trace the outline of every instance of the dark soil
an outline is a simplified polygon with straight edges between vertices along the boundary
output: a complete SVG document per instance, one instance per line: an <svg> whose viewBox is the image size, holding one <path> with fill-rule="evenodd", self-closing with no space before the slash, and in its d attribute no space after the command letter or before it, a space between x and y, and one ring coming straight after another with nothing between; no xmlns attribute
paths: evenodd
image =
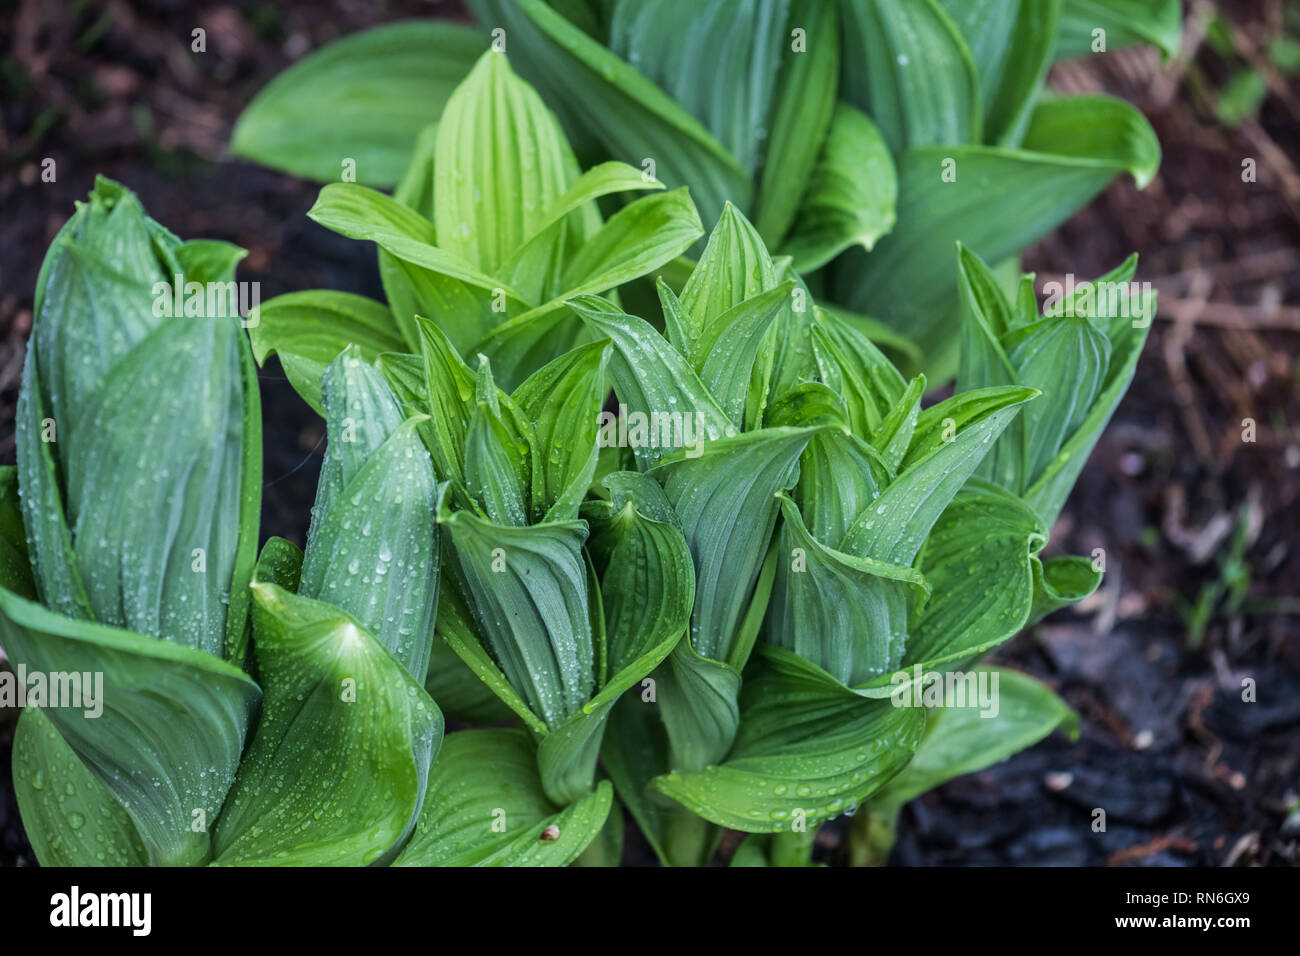
<svg viewBox="0 0 1300 956"><path fill-rule="evenodd" d="M1191 28L1184 47L1198 50L1191 64L1161 65L1148 51L1126 51L1056 68L1052 82L1068 92L1111 92L1134 101L1151 118L1165 149L1160 177L1142 193L1123 179L1025 258L1040 277L1100 275L1137 250L1140 276L1160 289L1160 311L1133 386L1094 454L1053 534L1052 550L1107 554L1103 589L1078 608L1059 613L1000 650L996 660L1032 672L1058 690L1082 716L1078 741L1055 737L989 770L957 780L911 804L904 812L893 862L901 864L1079 864L1196 865L1296 863L1300 821L1300 279L1300 96L1281 77L1256 118L1230 130L1212 118L1214 92L1227 70ZM263 298L298 289L330 287L381 297L372 247L335 236L304 218L318 188L226 157L228 133L243 104L286 64L338 35L395 18L462 15L453 3L309 3L65 2L25 0L0 20L0 461L14 461L12 420L38 265L52 236L100 172L132 187L151 214L182 236L223 238L249 249L240 278L261 281ZM303 541L324 429L271 363L264 371L264 532ZM0 711L0 865L32 864L8 782L13 713ZM1256 60L1281 3L1221 4L1239 24L1239 58ZM838 829L821 833L819 857L838 859ZM207 29L208 53L190 54L190 30ZM42 183L39 163L48 156L57 162L57 182ZM1258 182L1241 182L1244 158L1257 160ZM1092 831L1094 808L1106 810L1106 832ZM1241 440L1246 418L1257 423L1254 443ZM1244 679L1253 680L1257 701L1242 702ZM645 847L633 843L627 861L646 862Z"/></svg>

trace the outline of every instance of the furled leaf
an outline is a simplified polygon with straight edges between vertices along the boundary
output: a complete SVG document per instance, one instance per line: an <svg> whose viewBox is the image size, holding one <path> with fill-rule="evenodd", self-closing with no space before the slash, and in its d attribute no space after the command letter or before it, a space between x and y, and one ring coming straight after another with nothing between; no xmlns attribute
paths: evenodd
<svg viewBox="0 0 1300 956"><path fill-rule="evenodd" d="M602 782L589 796L564 809L550 802L543 793L532 744L524 732L507 729L461 731L449 736L430 775L427 796L413 835L393 865L399 866L565 866L572 862L598 834L610 810L612 793L608 782Z"/></svg>
<svg viewBox="0 0 1300 956"><path fill-rule="evenodd" d="M803 274L820 268L853 244L869 252L879 238L894 228L897 180L892 158L879 131L866 115L844 102L837 105L827 135L790 234L780 245L782 252L793 257L795 268Z"/></svg>
<svg viewBox="0 0 1300 956"><path fill-rule="evenodd" d="M354 160L356 180L380 188L397 184L408 163L418 132L437 117L454 89L469 72L485 43L476 30L443 21L415 21L382 26L338 39L283 72L255 97L236 124L231 147L233 152L283 171L322 182L339 179L347 160Z"/></svg>
<svg viewBox="0 0 1300 956"><path fill-rule="evenodd" d="M1034 580L1034 601L1026 626L1030 626L1057 609L1079 602L1094 592L1101 582L1102 574L1090 559L1080 556L1059 556L1043 561L1035 558L1033 566Z"/></svg>
<svg viewBox="0 0 1300 956"><path fill-rule="evenodd" d="M472 500L492 521L521 527L526 524L529 510L530 469L532 440L531 430L516 419L512 404L496 387L489 364L484 356L480 357L475 399L471 409L465 444L465 474L466 488Z"/></svg>
<svg viewBox="0 0 1300 956"><path fill-rule="evenodd" d="M218 865L362 865L390 859L413 828L424 799L428 773L443 736L443 718L436 705L399 662L348 615L324 603L288 593L275 584L254 582L254 648L265 697L259 723L212 838Z"/></svg>
<svg viewBox="0 0 1300 956"><path fill-rule="evenodd" d="M417 419L403 422L400 409L380 374L351 348L331 364L325 376L324 395L329 441L322 466L298 594L322 600L348 613L399 660L417 682L424 682L432 640L440 566L440 550L433 517L438 497L431 460L416 431Z"/></svg>
<svg viewBox="0 0 1300 956"><path fill-rule="evenodd" d="M256 376L229 292L241 250L223 243L182 243L146 215L130 190L100 177L90 196L55 238L39 276L33 331L17 411L18 462L33 569L42 601L63 613L108 623L240 658L246 629L246 584L254 557L260 486L260 420ZM191 295L187 274L211 284ZM168 386L175 377L190 383L183 391ZM182 315L173 315L177 295L182 298Z"/></svg>
<svg viewBox="0 0 1300 956"><path fill-rule="evenodd" d="M678 456L662 462L654 472L679 517L696 566L696 605L691 624L692 645L702 656L718 661L728 661L737 643L737 634L766 554L778 513L777 492L791 489L797 479L799 454L817 429L809 428L776 428L722 438L705 445L699 458ZM731 663L738 668L744 665L743 659Z"/></svg>
<svg viewBox="0 0 1300 956"><path fill-rule="evenodd" d="M596 654L588 616L586 574L580 552L587 536L585 524L577 521L557 522L518 527L497 524L464 511L442 510L438 520L450 534L453 566L478 630L498 665L532 710L553 729L578 710L593 696L596 678Z"/></svg>
<svg viewBox="0 0 1300 956"><path fill-rule="evenodd" d="M607 675L612 676L635 664L649 652L662 654L661 647L685 633L694 599L694 576L689 550L678 519L656 481L641 473L622 472L604 477L602 484L610 491L610 501L605 509L593 504L590 549L601 585L607 644Z"/></svg>
<svg viewBox="0 0 1300 956"><path fill-rule="evenodd" d="M542 483L533 489L534 519L568 520L577 516L578 508L594 476L598 453L599 414L606 394L605 369L609 342L601 341L566 353L531 375L511 396L532 425L541 462L540 476L535 473L533 481Z"/></svg>
<svg viewBox="0 0 1300 956"><path fill-rule="evenodd" d="M959 144L979 141L981 118L979 79L969 48L937 0L845 0L841 3L846 47L855 54L845 58L843 91L849 100L872 117L892 151L940 143Z"/></svg>

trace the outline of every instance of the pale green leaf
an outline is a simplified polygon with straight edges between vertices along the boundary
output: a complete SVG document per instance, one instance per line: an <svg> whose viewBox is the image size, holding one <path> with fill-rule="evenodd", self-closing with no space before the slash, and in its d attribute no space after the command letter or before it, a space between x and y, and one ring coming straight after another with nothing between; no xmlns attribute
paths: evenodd
<svg viewBox="0 0 1300 956"><path fill-rule="evenodd" d="M444 21L425 20L391 24L347 36L320 49L282 73L257 95L238 120L232 139L232 152L283 171L319 181L337 180L344 173L344 160L354 160L357 180L381 188L398 183L420 130L437 118L453 90L467 74L484 47L484 39L473 29Z"/></svg>

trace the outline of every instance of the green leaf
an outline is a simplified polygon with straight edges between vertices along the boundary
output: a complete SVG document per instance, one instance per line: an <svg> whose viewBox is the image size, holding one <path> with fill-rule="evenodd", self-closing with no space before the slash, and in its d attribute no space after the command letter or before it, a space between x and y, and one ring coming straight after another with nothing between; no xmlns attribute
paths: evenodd
<svg viewBox="0 0 1300 956"><path fill-rule="evenodd" d="M1035 395L1032 389L1006 388L963 392L922 412L900 474L858 518L838 546L841 551L899 565L910 565L942 512L952 500L1023 404Z"/></svg>
<svg viewBox="0 0 1300 956"><path fill-rule="evenodd" d="M975 668L977 679L989 681L995 706L986 709L974 704L962 707L940 707L931 712L926 733L911 762L872 799L872 804L898 806L958 776L982 770L1036 743L1058 728L1064 728L1073 736L1077 736L1077 716L1063 701L1037 680L1010 669Z"/></svg>
<svg viewBox="0 0 1300 956"><path fill-rule="evenodd" d="M786 35L796 29L803 29L803 49L796 51L793 37L783 52L767 147L756 204L755 225L769 248L776 248L794 222L805 195L832 118L840 64L840 37L836 3L826 0L792 0Z"/></svg>
<svg viewBox="0 0 1300 956"><path fill-rule="evenodd" d="M569 259L567 246L574 245L579 252L591 238L580 229L574 229L575 235L567 237L561 232L561 224L574 212L580 210L593 217L591 232L600 226L599 217L591 203L601 197L626 191L663 190L663 184L639 170L621 162L604 162L587 171L552 203L530 239L518 248L501 268L500 273L532 298L541 302L562 294L561 280ZM583 220L568 220L580 226Z"/></svg>
<svg viewBox="0 0 1300 956"><path fill-rule="evenodd" d="M851 103L870 114L892 151L940 143L959 144L979 141L981 118L979 80L970 50L947 15L935 0L903 0L897 3L880 0L842 0L845 43L855 54L845 59L844 91Z"/></svg>
<svg viewBox="0 0 1300 956"><path fill-rule="evenodd" d="M474 503L493 521L516 526L526 526L529 509L530 458L532 442L531 430L516 419L512 404L496 387L489 362L481 355L475 400L471 408L465 447L465 472L466 488Z"/></svg>
<svg viewBox="0 0 1300 956"><path fill-rule="evenodd" d="M534 90L515 75L504 55L489 49L447 101L437 132L433 205L434 223L441 248L487 274L495 273L538 229L551 206L578 177L577 163L559 124Z"/></svg>
<svg viewBox="0 0 1300 956"><path fill-rule="evenodd" d="M1097 39L1094 30L1105 30L1105 52L1139 43L1155 45L1166 59L1176 54L1180 47L1182 24L1181 0L1064 0L1055 54L1057 60L1092 53Z"/></svg>
<svg viewBox="0 0 1300 956"><path fill-rule="evenodd" d="M702 383L718 401L733 426L739 429L744 426L752 372L765 336L779 315L790 308L795 282L787 282L746 299L710 321L701 331L698 347L707 351L698 367Z"/></svg>
<svg viewBox="0 0 1300 956"><path fill-rule="evenodd" d="M1058 556L1041 562L1037 557L1033 561L1034 584L1034 601L1026 626L1030 626L1057 609L1079 602L1094 592L1101 582L1103 574L1095 566L1092 560L1079 556Z"/></svg>
<svg viewBox="0 0 1300 956"><path fill-rule="evenodd" d="M20 715L13 741L13 784L26 835L41 866L147 866L149 857L131 818L111 792L96 778L58 732L41 707L25 707Z"/></svg>
<svg viewBox="0 0 1300 956"><path fill-rule="evenodd" d="M586 574L581 554L587 531L583 521L554 522L519 528L497 524L464 511L448 512L444 507L437 520L450 532L453 567L477 628L499 667L533 712L553 729L582 707L594 693L596 677L596 652L588 616Z"/></svg>
<svg viewBox="0 0 1300 956"><path fill-rule="evenodd" d="M467 669L473 674L507 711L520 719L528 729L539 737L549 732L546 723L530 709L528 705L512 686L488 650L486 642L479 633L473 621L473 616L452 575L441 582L437 620L438 632Z"/></svg>
<svg viewBox="0 0 1300 956"><path fill-rule="evenodd" d="M47 708L44 715L94 776L127 811L153 865L198 865L209 859L208 831L191 828L195 820L214 821L235 775L248 723L259 696L258 686L240 670L218 658L178 643L144 636L101 624L67 618L0 588L0 642L11 659L31 672L95 674L94 702L84 696L91 690L82 683L84 709Z"/></svg>
<svg viewBox="0 0 1300 956"><path fill-rule="evenodd" d="M664 665L655 674L659 713L668 742L666 769L689 771L701 770L723 759L733 743L739 724L740 671L728 664L701 655L695 651L690 640L684 640L677 646Z"/></svg>
<svg viewBox="0 0 1300 956"><path fill-rule="evenodd" d="M837 546L861 513L876 500L889 480L882 463L869 446L856 437L843 432L829 430L812 437L800 461L800 475L795 497L808 530L816 539Z"/></svg>
<svg viewBox="0 0 1300 956"><path fill-rule="evenodd" d="M601 756L605 769L609 773L619 800L634 818L638 827L663 865L671 865L665 850L672 818L688 814L685 809L661 794L648 788L649 781L659 773L668 771L667 741L657 715L657 703L641 699L641 695L629 693L620 698L613 708Z"/></svg>
<svg viewBox="0 0 1300 956"><path fill-rule="evenodd" d="M254 582L255 655L265 695L259 724L212 838L218 865L363 865L389 859L414 826L424 800L428 772L443 737L443 718L436 705L406 670L373 636L346 614L322 602L290 594L272 583Z"/></svg>
<svg viewBox="0 0 1300 956"><path fill-rule="evenodd" d="M85 411L86 426L78 445L66 452L66 509L79 569L97 619L140 633L165 638L220 656L230 628L243 629L243 620L227 614L226 600L235 597L232 582L242 550L256 546L255 534L242 533L256 521L259 488L247 499L244 469L248 442L256 449L260 429L244 415L256 410L256 392L244 376L242 331L233 321L180 317L160 326L113 368L98 391L95 406Z"/></svg>
<svg viewBox="0 0 1300 956"><path fill-rule="evenodd" d="M695 598L694 573L688 547L678 519L659 485L650 477L634 472L619 472L605 477L601 484L611 492L607 507L592 506L592 535L588 546L601 583L607 647L607 674L614 676L630 667L640 671L640 659L652 652L661 658L686 629Z"/></svg>
<svg viewBox="0 0 1300 956"><path fill-rule="evenodd" d="M740 210L728 201L724 206L700 258L681 293L680 304L694 350L688 356L698 369L716 337L716 332L707 340L704 334L720 317L746 300L775 287L778 281L772 259L758 232Z"/></svg>
<svg viewBox="0 0 1300 956"><path fill-rule="evenodd" d="M615 351L611 357L609 369L615 392L630 411L642 413L651 423L650 434L657 434L654 416L682 415L682 435L685 430L685 414L691 414L697 439L713 440L723 435L727 417L684 356L644 320L622 312L605 299L593 296L581 296L569 301L570 307L599 334L612 339ZM633 447L633 453L642 468L650 468L672 452L672 447L648 440L644 447Z"/></svg>
<svg viewBox="0 0 1300 956"><path fill-rule="evenodd" d="M1023 127L1052 59L1062 0L941 0L943 7L967 42L978 70L984 113L984 142L1014 145L1023 133Z"/></svg>
<svg viewBox="0 0 1300 956"><path fill-rule="evenodd" d="M582 131L598 141L607 155L643 167L647 158L655 163L654 176L671 187L688 185L706 220L714 219L727 199L746 206L753 186L743 168L698 120L653 82L540 0L471 0L469 4L479 22L489 29L503 28L508 39L513 66L542 93L544 101L558 109L568 129Z"/></svg>
<svg viewBox="0 0 1300 956"><path fill-rule="evenodd" d="M770 543L778 512L777 492L789 490L797 481L799 455L817 428L773 428L719 439L705 444L700 457L676 457L662 462L653 473L662 483L667 497L679 517L696 566L696 604L691 624L692 645L701 655L716 660L728 660Z"/></svg>
<svg viewBox="0 0 1300 956"><path fill-rule="evenodd" d="M984 138L986 142L1013 145L1020 141L1044 83L1054 50L1053 36L1058 30L1063 0L1018 0L1014 30L1008 42L1006 55L997 78L997 87L985 95L985 111Z"/></svg>
<svg viewBox="0 0 1300 956"><path fill-rule="evenodd" d="M961 336L961 353L957 382L958 392L979 388L1012 386L1021 379L1003 349L1001 338L1018 320L991 270L967 248L958 244ZM1018 417L1009 426L977 469L977 473L1018 494L1025 488L1027 450L1024 419ZM1033 321L1037 321L1037 306L1035 300Z"/></svg>
<svg viewBox="0 0 1300 956"><path fill-rule="evenodd" d="M325 227L354 239L373 241L399 261L477 290L500 295L527 309L533 303L501 280L478 268L476 264L434 244L432 225L419 214L377 191L356 184L338 183L325 186L307 216ZM424 294L456 295L456 287L420 286ZM422 275L420 271L407 272L407 278L413 281ZM468 319L463 313L454 316L460 323ZM471 335L482 335L484 330L472 328Z"/></svg>
<svg viewBox="0 0 1300 956"><path fill-rule="evenodd" d="M841 317L839 313L818 310L817 315L818 322L812 329L812 346L821 379L840 395L845 403L853 433L863 439L873 436L904 394L907 384L892 362L864 335Z"/></svg>
<svg viewBox="0 0 1300 956"><path fill-rule="evenodd" d="M758 163L783 52L789 33L785 28L788 0L704 0L685 8L674 0L642 0L636 3L619 3L613 8L608 45L612 51L634 65L708 128L737 163L752 175Z"/></svg>
<svg viewBox="0 0 1300 956"><path fill-rule="evenodd" d="M926 381L922 374L913 379L894 407L875 431L872 438L872 446L876 448L885 466L893 472L897 471L903 460L911 443L919 417L921 402L925 389Z"/></svg>
<svg viewBox="0 0 1300 956"><path fill-rule="evenodd" d="M1145 298L1140 309L1141 316L1129 317L1130 308L1121 308L1112 316L1109 304L1087 312L1099 324L1107 327L1110 344L1110 359L1101 388L1085 417L1057 454L1035 478L1024 496L1026 503L1033 507L1047 524L1054 522L1098 438L1128 388L1147 337L1156 306L1153 292L1149 299ZM1097 281L1099 287L1105 282L1129 282L1137 260L1131 258L1125 265Z"/></svg>
<svg viewBox="0 0 1300 956"><path fill-rule="evenodd" d="M465 483L464 461L469 422L466 410L475 392L475 376L464 363L446 336L435 324L426 319L419 321L425 379L422 390L409 378L409 367L392 358L380 365L402 401L424 401L424 409L431 418L430 427L423 432L438 475L451 480L454 485L463 487Z"/></svg>
<svg viewBox="0 0 1300 956"><path fill-rule="evenodd" d="M1021 384L1038 389L1043 395L1025 410L1023 423L1026 458L1026 481L1033 481L1046 467L1068 437L1074 433L1088 414L1101 388L1110 360L1110 341L1086 316L1049 318L1014 333L1015 342L1008 357Z"/></svg>
<svg viewBox="0 0 1300 956"><path fill-rule="evenodd" d="M43 602L67 615L100 620L212 651L242 658L247 602L245 587L255 554L260 486L260 419L256 375L231 304L215 294L184 297L183 315L169 316L187 266L208 282L228 282L241 252L225 243L182 243L146 215L129 189L100 178L87 201L58 234L41 268L32 338L18 402L16 443L34 574ZM174 378L190 383L184 390L170 386Z"/></svg>
<svg viewBox="0 0 1300 956"><path fill-rule="evenodd" d="M25 598L35 600L37 596L36 585L32 575L28 552L28 545L22 514L16 466L0 466L0 585Z"/></svg>
<svg viewBox="0 0 1300 956"><path fill-rule="evenodd" d="M411 839L393 864L399 866L565 866L571 863L599 833L611 808L611 786L604 781L588 796L564 809L550 802L543 793L532 744L523 731L505 729L463 731L449 736L429 777L428 795ZM552 838L547 830L558 828L558 836Z"/></svg>
<svg viewBox="0 0 1300 956"><path fill-rule="evenodd" d="M424 682L432 638L440 565L440 550L433 520L438 496L432 464L416 430L417 420L402 421L401 411L379 373L350 348L329 367L324 382L328 444L320 475L298 594L327 602L349 614L399 660L417 682Z"/></svg>
<svg viewBox="0 0 1300 956"><path fill-rule="evenodd" d="M566 307L573 296L579 298L609 289L655 270L683 252L702 232L695 210L684 190L641 198L621 210L595 234L569 264L560 284L567 292L496 327L472 349L489 356L503 382L514 386L532 371L590 338L587 330L573 319Z"/></svg>
<svg viewBox="0 0 1300 956"><path fill-rule="evenodd" d="M698 214L687 190L682 188L640 198L619 211L592 236L570 262L562 280L565 291L541 308L558 308L560 301L579 295L600 293L652 272L684 253L704 233Z"/></svg>
<svg viewBox="0 0 1300 956"><path fill-rule="evenodd" d="M403 352L407 347L388 307L363 297L341 292L316 290L288 294L274 298L261 305L258 324L250 328L253 353L259 365L264 365L269 355L276 353L292 387L319 414L325 414L321 396L321 380L328 366L348 344L356 346L365 362L374 362L382 352Z"/></svg>
<svg viewBox="0 0 1300 956"><path fill-rule="evenodd" d="M956 308L956 277L950 253L958 238L987 261L1001 261L1047 233L1101 191L1120 172L1129 171L1141 187L1152 179L1160 160L1159 145L1147 121L1127 103L1104 97L1074 97L1044 101L1036 107L1020 151L980 146L937 146L910 150L899 157L898 223L867 258L850 253L837 263L836 298L850 308L868 312L914 338L926 353L930 378L938 382L955 369L958 337L952 335L948 317ZM1011 193L1018 197L1013 206L1000 199ZM944 181L945 169L956 175L955 181Z"/></svg>
<svg viewBox="0 0 1300 956"><path fill-rule="evenodd" d="M1015 635L1025 626L1034 594L1034 557L1046 542L1047 530L1036 515L1015 496L981 479L972 478L951 502L935 524L922 555L921 568L932 589L931 596L913 626L903 661L905 667L920 663L927 669L947 663L966 661Z"/></svg>
<svg viewBox="0 0 1300 956"><path fill-rule="evenodd" d="M768 642L787 648L850 687L892 671L900 664L907 635L909 607L929 590L923 576L915 570L841 552L818 541L809 532L797 507L788 497L782 496L783 522L779 562L766 624Z"/></svg>
<svg viewBox="0 0 1300 956"><path fill-rule="evenodd" d="M864 698L801 659L779 649L766 648L764 670L746 683L742 692L741 723L735 746L725 762L698 772L668 774L654 779L653 786L713 823L748 832L783 832L801 819L811 826L857 806L903 768L917 747L924 725L923 709L894 707L890 701Z"/></svg>
<svg viewBox="0 0 1300 956"><path fill-rule="evenodd" d="M534 519L569 520L577 516L578 508L594 476L598 454L599 415L606 394L605 371L609 344L607 340L581 347L563 355L532 374L512 395L513 400L532 425L541 464L539 487L533 489Z"/></svg>
<svg viewBox="0 0 1300 956"><path fill-rule="evenodd" d="M866 115L845 103L837 104L828 133L790 234L781 245L782 252L793 257L795 269L804 274L820 268L853 244L869 252L879 238L894 228L897 180L892 157L879 131Z"/></svg>
<svg viewBox="0 0 1300 956"><path fill-rule="evenodd" d="M468 73L485 45L476 30L443 21L428 20L387 25L344 37L313 53L281 74L262 90L239 118L230 144L233 153L295 175L319 181L339 179L346 159L354 160L357 180L380 188L398 183L421 128L437 118L453 90Z"/></svg>

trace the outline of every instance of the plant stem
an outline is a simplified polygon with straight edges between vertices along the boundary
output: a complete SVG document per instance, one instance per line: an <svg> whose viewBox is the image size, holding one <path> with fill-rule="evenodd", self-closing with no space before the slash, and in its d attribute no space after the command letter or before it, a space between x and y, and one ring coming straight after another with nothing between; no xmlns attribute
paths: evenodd
<svg viewBox="0 0 1300 956"><path fill-rule="evenodd" d="M670 865L692 867L707 866L717 842L716 828L706 820L679 805L668 809L663 850Z"/></svg>
<svg viewBox="0 0 1300 956"><path fill-rule="evenodd" d="M786 867L806 867L812 864L812 853L816 831L806 829L802 831L784 831L773 834L770 843L769 857L773 866Z"/></svg>
<svg viewBox="0 0 1300 956"><path fill-rule="evenodd" d="M897 821L901 807L896 805L885 805L870 807L863 805L851 819L847 833L849 866L884 866L895 841Z"/></svg>

